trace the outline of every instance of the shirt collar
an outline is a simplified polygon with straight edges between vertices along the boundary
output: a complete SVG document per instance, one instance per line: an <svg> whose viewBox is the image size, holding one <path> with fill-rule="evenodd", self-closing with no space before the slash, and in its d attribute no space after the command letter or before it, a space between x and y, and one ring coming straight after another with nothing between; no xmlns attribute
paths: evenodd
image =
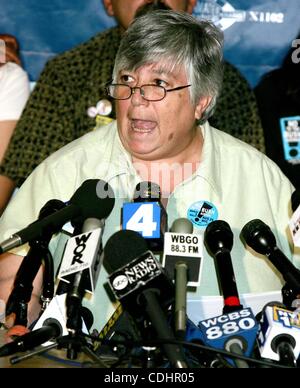
<svg viewBox="0 0 300 388"><path fill-rule="evenodd" d="M204 141L203 144L200 166L194 175L203 179L208 183L219 198L221 198L221 188L220 184L221 180L221 157L219 148L216 144L213 132L216 130L207 122L200 126ZM110 166L109 173L107 177L107 182L117 177L123 175L128 175L135 184L141 181L141 180L133 166L131 156L127 150L124 147L120 139L117 128L117 123L115 120L112 124L114 132L113 145L110 160Z"/></svg>
<svg viewBox="0 0 300 388"><path fill-rule="evenodd" d="M128 151L124 147L119 136L117 127L117 123L115 120L112 124L112 131L114 131L113 140L113 144L109 162L110 167L109 172L107 178L108 180L113 179L119 176L124 174L131 175L136 175L136 172L134 168L131 160L131 156Z"/></svg>
<svg viewBox="0 0 300 388"><path fill-rule="evenodd" d="M195 174L203 179L211 186L213 190L220 199L221 197L221 192L222 192L220 183L221 181L221 159L220 150L216 143L214 135L215 129L206 122L200 128L204 139L203 143L200 166Z"/></svg>

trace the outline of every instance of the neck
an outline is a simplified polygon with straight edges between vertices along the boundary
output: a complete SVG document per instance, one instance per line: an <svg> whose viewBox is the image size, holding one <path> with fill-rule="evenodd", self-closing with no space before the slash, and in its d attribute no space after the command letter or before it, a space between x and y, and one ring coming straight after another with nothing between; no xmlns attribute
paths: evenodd
<svg viewBox="0 0 300 388"><path fill-rule="evenodd" d="M201 155L203 144L203 137L200 128L198 128L196 134L196 135L184 150L178 154L169 158L165 158L153 161L144 160L134 157L132 159L134 167L142 180L149 181L156 183L161 187L162 197L166 198L174 191L175 187L193 175L199 167L201 159Z"/></svg>

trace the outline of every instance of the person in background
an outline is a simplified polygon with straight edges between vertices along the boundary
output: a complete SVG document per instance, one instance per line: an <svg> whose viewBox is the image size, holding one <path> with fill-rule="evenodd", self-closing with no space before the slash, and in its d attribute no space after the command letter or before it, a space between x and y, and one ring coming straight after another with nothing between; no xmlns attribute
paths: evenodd
<svg viewBox="0 0 300 388"><path fill-rule="evenodd" d="M5 206L5 199L9 198L14 186L20 186L37 165L59 148L93 129L97 123L105 124L115 117L114 101L105 95L105 86L110 80L116 53L120 43L121 37L137 13L147 9L165 8L192 13L198 0L102 0L108 14L116 19L118 26L109 29L95 36L88 41L63 54L56 57L47 63L30 97L29 101L18 125L3 164L0 168L0 215ZM256 105L255 96L245 79L234 66L225 61L223 89L215 112L210 120L212 125L229 133L254 146L264 153L264 139ZM3 180L10 182L10 190L3 190Z"/></svg>
<svg viewBox="0 0 300 388"><path fill-rule="evenodd" d="M4 61L0 63L0 129L1 133L0 154L0 163L3 158L14 129L29 96L29 82L27 74L22 68L20 59L18 54L19 48L16 38L7 34L0 34L0 39L2 43Z"/></svg>
<svg viewBox="0 0 300 388"><path fill-rule="evenodd" d="M291 181L296 188L300 188L300 54L296 47L292 47L289 51L281 67L265 75L254 90L256 95L260 115L263 127L266 146L266 153L270 158L276 162L285 174ZM300 41L300 34L294 42Z"/></svg>
<svg viewBox="0 0 300 388"><path fill-rule="evenodd" d="M111 82L107 87L107 93L116 103L116 120L105 126L98 125L97 129L68 144L50 156L36 168L11 201L1 219L0 226L0 242L37 219L39 211L53 197L66 203L86 179L100 179L108 183L114 192L114 206L111 213L106 217L103 238L104 248L109 237L120 230L121 213L124 203L132 200L136 185L146 180L159 185L167 211L169 227L177 218L186 217L193 223L194 233L202 236L208 223L217 219L226 221L231 227L234 234L232 257L239 293L257 293L281 290L283 279L266 258L245 247L240 237L241 230L250 220L260 218L270 227L276 236L278 247L294 262L299 264L299 256L293 256L287 227L290 214L290 200L293 188L278 166L262 153L245 143L211 126L209 122L222 87L223 67L223 33L209 21L201 21L186 13L166 10L157 10L136 18L125 33L117 54ZM101 330L111 314L109 299L103 286L107 281L107 274L102 266L93 296L83 299L94 315L94 329ZM7 300L14 278L22 259L28 253L28 246L24 245L0 256L0 298ZM200 285L190 292L187 298L199 300L200 296L220 294L214 262L208 251L203 247L202 265ZM31 319L35 318L39 310L39 301L42 283L42 271L39 272L32 296ZM62 258L57 249L61 235L57 235L50 243L56 269ZM140 228L155 223L150 213L134 216ZM96 189L97 197L105 198L106 188L100 184ZM210 209L203 217L199 215L201 209Z"/></svg>
<svg viewBox="0 0 300 388"><path fill-rule="evenodd" d="M6 34L0 34L0 37L3 61L0 62L0 135L1 139L0 146L0 163L2 162L9 143L22 112L30 93L29 80L26 72L22 69L20 59L18 53L19 49L17 40L14 36ZM4 199L6 191L10 191L13 187L8 178L3 177L0 188L1 198L6 202L7 198Z"/></svg>

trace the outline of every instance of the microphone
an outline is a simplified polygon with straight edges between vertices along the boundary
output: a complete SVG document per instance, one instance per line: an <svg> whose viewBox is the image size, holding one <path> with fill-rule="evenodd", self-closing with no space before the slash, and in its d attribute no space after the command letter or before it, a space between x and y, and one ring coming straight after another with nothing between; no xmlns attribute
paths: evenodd
<svg viewBox="0 0 300 388"><path fill-rule="evenodd" d="M300 314L295 315L295 313L277 305L266 305L263 310L261 325L261 328L258 337L258 344L261 357L273 360L278 361L283 365L291 367L296 367L300 351L300 336L299 332L300 322Z"/></svg>
<svg viewBox="0 0 300 388"><path fill-rule="evenodd" d="M175 329L176 333L179 338L184 338L186 331L186 312L187 286L193 286L195 287L200 285L201 266L203 254L203 240L201 235L192 235L193 231L193 225L187 218L179 218L172 223L171 232L165 232L164 251L162 264L171 278L175 278Z"/></svg>
<svg viewBox="0 0 300 388"><path fill-rule="evenodd" d="M299 190L295 190L292 195L291 200L291 202L293 213L292 217L289 223L289 226L293 241L295 247L300 247L300 196L300 192Z"/></svg>
<svg viewBox="0 0 300 388"><path fill-rule="evenodd" d="M49 304L46 309L39 318L33 327L33 331L39 330L42 327L47 323L49 319L54 319L60 323L62 329L61 336L67 336L69 333L67 327L67 309L66 302L67 294L56 295ZM89 335L89 330L92 326L94 318L90 310L85 307L80 306L80 317L82 317L82 332ZM51 345L54 341L48 341L42 344L45 346Z"/></svg>
<svg viewBox="0 0 300 388"><path fill-rule="evenodd" d="M12 342L5 345L0 348L0 357L8 356L18 352L23 352L34 348L54 338L59 337L62 333L62 328L59 322L55 319L50 318L44 322L44 326L39 329L33 331L25 334L17 338Z"/></svg>
<svg viewBox="0 0 300 388"><path fill-rule="evenodd" d="M81 226L77 224L75 230L81 229L82 233L71 238L67 242L63 258L58 277L60 279L70 283L70 285L66 300L67 314L67 329L74 334L81 330L81 318L80 314L81 304L85 291L93 293L100 270L102 253L103 249L102 244L102 239L105 222L105 218L109 217L114 205L115 200L112 194L106 204L107 206L101 212L101 219L98 219L99 212L95 213L95 217L90 217L85 220ZM108 183L106 184L111 194L113 192ZM98 198L100 208L102 199Z"/></svg>
<svg viewBox="0 0 300 388"><path fill-rule="evenodd" d="M174 288L172 282L165 274L164 270L154 256L148 249L146 242L138 233L130 230L123 230L112 235L108 241L104 249L104 261L107 265L109 276L109 283L115 297L132 316L138 324L140 328L145 329L145 318L149 320L151 325L156 332L159 338L174 341L175 337L171 328L168 323L165 312L173 301L174 297ZM187 367L182 350L179 346L168 343L161 346L173 367L182 368Z"/></svg>
<svg viewBox="0 0 300 388"><path fill-rule="evenodd" d="M269 226L268 226L262 221L258 219L254 219L246 224L241 231L241 235L247 244L258 253L265 255L282 275L284 279L293 290L296 295L300 293L300 272L277 246L275 237Z"/></svg>
<svg viewBox="0 0 300 388"><path fill-rule="evenodd" d="M24 258L17 273L13 289L8 299L6 309L7 316L14 312L16 316L14 324L19 325L27 326L27 305L30 301L33 287L33 282L40 267L43 259L44 263L44 275L43 290L41 298L43 302L43 310L45 309L48 302L52 299L54 292L54 287L53 260L48 248L48 244L52 236L53 235L49 234L38 240L35 240L30 243L30 249L28 253ZM65 205L62 201L56 200L50 200L41 208L39 215L39 220L65 207Z"/></svg>
<svg viewBox="0 0 300 388"><path fill-rule="evenodd" d="M224 221L218 220L210 223L205 230L204 238L204 242L209 252L214 258L218 277L224 300L223 314L224 314L243 309L238 293L235 276L232 263L230 252L233 246L233 234L228 223Z"/></svg>
<svg viewBox="0 0 300 388"><path fill-rule="evenodd" d="M35 221L0 244L0 254L33 240L40 238L46 233L57 233L65 223L71 220L75 222L81 222L90 217L95 217L97 214L97 218L101 219L103 211L105 215L107 208L113 208L114 204L114 196L108 183L101 180L92 179L90 180L86 180L76 191L68 203L67 206L53 214L40 220ZM99 198L101 198L101 206L99 206Z"/></svg>
<svg viewBox="0 0 300 388"><path fill-rule="evenodd" d="M256 339L256 335L258 330L258 324L250 308L243 308L238 293L235 276L230 253L233 246L233 233L228 223L222 220L218 220L210 223L207 227L204 234L204 242L208 251L214 258L219 281L224 300L223 315L204 321L200 322L207 344L218 349L224 349L232 353L249 356L252 354ZM236 359L234 362L237 367L242 368L249 368L248 364L244 360Z"/></svg>
<svg viewBox="0 0 300 388"><path fill-rule="evenodd" d="M152 182L144 181L136 185L133 202L124 204L122 211L122 228L125 230L132 230L138 232L146 239L149 249L154 252L159 252L163 250L164 242L164 235L167 230L168 225L167 220L167 214L165 209L161 202L161 191L159 185Z"/></svg>

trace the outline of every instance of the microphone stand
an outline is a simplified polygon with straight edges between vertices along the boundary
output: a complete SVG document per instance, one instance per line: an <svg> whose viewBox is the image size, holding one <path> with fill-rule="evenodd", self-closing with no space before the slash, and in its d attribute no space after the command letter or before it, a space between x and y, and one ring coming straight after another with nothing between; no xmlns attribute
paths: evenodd
<svg viewBox="0 0 300 388"><path fill-rule="evenodd" d="M85 338L82 334L82 302L85 292L85 285L88 281L89 274L87 270L84 270L74 274L66 299L67 323L66 324L68 332L69 333L66 339L67 347L67 358L73 360L77 358L78 352L82 351L91 358L95 360L103 367L103 362L88 346ZM103 226L103 221L92 217L85 220L82 226L80 225L75 225L74 234L77 235L80 229L83 233L91 231Z"/></svg>
<svg viewBox="0 0 300 388"><path fill-rule="evenodd" d="M178 338L183 340L185 339L187 323L186 316L187 293L188 271L188 267L185 261L178 261L175 266L175 333Z"/></svg>
<svg viewBox="0 0 300 388"><path fill-rule="evenodd" d="M28 304L31 298L33 287L33 282L40 267L43 259L46 269L44 275L45 284L51 284L51 275L53 277L53 273L51 274L51 266L53 270L53 260L48 248L49 241L50 241L49 237L46 237L40 240L36 240L29 243L30 249L27 255L23 260L16 276L13 289L8 299L7 303L6 314L9 315L13 313L15 314L15 325L21 325L26 327L28 323L27 315L28 313ZM52 289L46 286L45 293L47 297L43 303L42 312L53 297L53 287Z"/></svg>
<svg viewBox="0 0 300 388"><path fill-rule="evenodd" d="M54 343L50 345L46 346L41 346L37 349L26 353L26 354L19 356L14 356L10 358L10 362L13 366L18 363L29 359L37 355L41 355L53 349L61 349L65 348L68 351L70 347L76 348L78 352L82 351L100 368L108 368L109 366L98 356L97 356L95 352L88 347L86 340L83 335L77 336L73 336L67 335L60 337L56 338ZM77 352L76 357L77 359Z"/></svg>
<svg viewBox="0 0 300 388"><path fill-rule="evenodd" d="M83 278L84 276L88 276L86 272L85 274L80 273L76 274L71 288L66 297L67 322L68 335L58 340L58 345L65 347L67 350L67 358L73 360L77 358L79 352L83 352L90 358L97 363L100 368L108 368L104 363L88 345L85 337L82 332L82 301L85 290L82 284L84 283Z"/></svg>
<svg viewBox="0 0 300 388"><path fill-rule="evenodd" d="M53 298L54 290L54 280L53 259L48 247L48 246L53 234L49 228L43 235L36 239L29 242L30 249L28 253L24 258L20 266L14 283L14 287L7 301L6 314L9 315L13 313L15 314L15 325L21 325L26 327L28 322L27 318L28 310L28 304L31 298L33 287L33 282L43 261L45 266L42 301L42 313ZM64 202L57 200L49 200L42 208L39 214L38 221L54 213L65 206Z"/></svg>

